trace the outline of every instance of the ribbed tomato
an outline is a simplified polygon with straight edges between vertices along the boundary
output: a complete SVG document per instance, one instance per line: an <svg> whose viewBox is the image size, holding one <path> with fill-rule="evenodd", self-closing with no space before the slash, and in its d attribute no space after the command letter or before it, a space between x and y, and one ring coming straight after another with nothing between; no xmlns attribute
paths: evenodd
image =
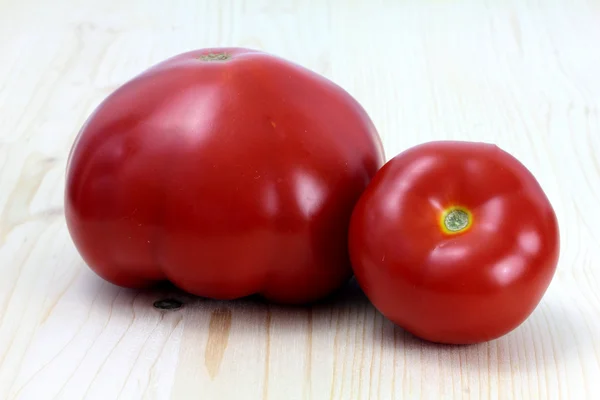
<svg viewBox="0 0 600 400"><path fill-rule="evenodd" d="M143 287L168 279L184 290L203 297L230 299L258 293L276 302L301 303L324 297L340 286L352 275L346 243L352 207L385 159L377 131L362 106L342 88L314 72L283 59L262 52L237 48L195 50L163 61L121 86L102 102L83 127L74 144L67 171L65 207L67 223L75 245L90 268L106 280L125 287Z"/></svg>

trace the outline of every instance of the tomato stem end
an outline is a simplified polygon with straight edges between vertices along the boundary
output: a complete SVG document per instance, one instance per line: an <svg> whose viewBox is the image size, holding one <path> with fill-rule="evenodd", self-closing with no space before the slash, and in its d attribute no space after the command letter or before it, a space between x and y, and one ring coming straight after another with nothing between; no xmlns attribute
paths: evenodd
<svg viewBox="0 0 600 400"><path fill-rule="evenodd" d="M220 52L218 53L210 53L204 54L200 56L199 57L200 60L208 62L225 61L231 58L231 55L224 52Z"/></svg>
<svg viewBox="0 0 600 400"><path fill-rule="evenodd" d="M442 215L440 223L443 231L448 234L456 234L464 231L470 228L472 221L472 216L470 212L466 208L460 207L452 207L445 211Z"/></svg>

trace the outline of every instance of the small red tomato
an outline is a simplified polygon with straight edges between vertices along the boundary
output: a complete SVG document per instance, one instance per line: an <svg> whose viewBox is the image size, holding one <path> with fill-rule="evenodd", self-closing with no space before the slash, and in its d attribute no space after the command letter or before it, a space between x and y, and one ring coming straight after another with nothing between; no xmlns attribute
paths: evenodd
<svg viewBox="0 0 600 400"><path fill-rule="evenodd" d="M83 259L100 277L124 287L146 287L164 279L197 296L229 300L257 293L270 300L283 303L305 303L324 297L342 285L352 274L347 247L349 219L356 201L385 159L378 134L364 109L346 91L318 74L286 60L262 52L237 48L195 50L167 59L124 84L101 103L79 133L69 159L66 178L65 211L70 234Z"/></svg>
<svg viewBox="0 0 600 400"><path fill-rule="evenodd" d="M349 239L350 254L356 278L366 295L380 312L394 323L422 339L438 343L467 344L495 339L518 327L535 309L548 287L556 270L559 253L559 231L556 215L544 192L532 174L515 158L494 145L472 142L442 141L422 144L407 150L387 162L377 174L359 200L352 215Z"/></svg>

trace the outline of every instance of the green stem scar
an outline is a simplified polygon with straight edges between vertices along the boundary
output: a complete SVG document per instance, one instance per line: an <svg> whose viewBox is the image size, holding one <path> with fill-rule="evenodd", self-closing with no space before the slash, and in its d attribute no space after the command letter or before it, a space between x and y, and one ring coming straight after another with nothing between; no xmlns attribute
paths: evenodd
<svg viewBox="0 0 600 400"><path fill-rule="evenodd" d="M204 54L200 56L200 60L210 62L221 61L225 61L231 58L231 55L230 55L226 53L207 53L209 54Z"/></svg>
<svg viewBox="0 0 600 400"><path fill-rule="evenodd" d="M469 210L461 207L452 207L444 212L440 221L441 228L445 233L450 234L456 234L464 231L470 228L472 224L473 220L472 216Z"/></svg>
<svg viewBox="0 0 600 400"><path fill-rule="evenodd" d="M450 231L454 232L459 231L465 228L469 223L469 218L468 214L464 211L459 209L456 209L449 212L446 216L444 220L445 227Z"/></svg>

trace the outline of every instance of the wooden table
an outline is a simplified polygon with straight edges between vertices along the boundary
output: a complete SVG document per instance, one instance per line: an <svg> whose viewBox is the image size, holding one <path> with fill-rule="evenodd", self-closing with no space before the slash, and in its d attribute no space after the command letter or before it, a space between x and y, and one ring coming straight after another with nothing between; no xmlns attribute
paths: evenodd
<svg viewBox="0 0 600 400"><path fill-rule="evenodd" d="M0 0L0 399L467 399L599 399L600 395L600 5L599 1L400 1L290 0L234 1ZM371 115L385 142L388 158L411 146L433 139L463 139L493 142L515 155L536 175L556 209L561 229L562 247L559 267L552 285L534 314L519 329L491 343L465 347L445 347L419 341L385 320L354 284L337 299L312 307L287 308L253 300L222 302L197 299L166 289L139 292L116 287L101 280L86 267L70 241L63 215L64 170L69 149L79 128L98 103L122 83L158 61L189 49L232 44L262 49L297 62L334 80L357 98ZM172 295L185 303L180 310L163 312L152 307L155 301Z"/></svg>

